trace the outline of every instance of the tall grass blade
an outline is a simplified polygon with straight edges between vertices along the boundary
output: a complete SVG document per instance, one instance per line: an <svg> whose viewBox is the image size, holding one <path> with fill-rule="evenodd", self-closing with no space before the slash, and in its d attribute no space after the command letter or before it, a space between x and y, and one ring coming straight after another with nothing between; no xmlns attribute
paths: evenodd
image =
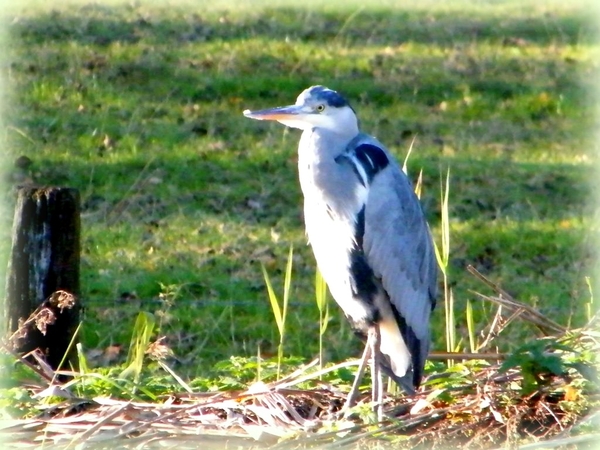
<svg viewBox="0 0 600 450"><path fill-rule="evenodd" d="M181 387L189 393L192 394L194 393L192 388L172 369L165 363L164 362L159 360L157 362L161 367L162 368L174 378Z"/></svg>
<svg viewBox="0 0 600 450"><path fill-rule="evenodd" d="M142 311L137 316L134 326L126 363L126 368L121 372L120 377L125 378L133 376L134 383L138 384L143 367L144 357L150 341L155 325L155 321L154 316L149 313Z"/></svg>
<svg viewBox="0 0 600 450"><path fill-rule="evenodd" d="M419 172L419 175L415 186L414 191L417 197L417 198L421 199L422 194L423 178L423 173L422 168Z"/></svg>
<svg viewBox="0 0 600 450"><path fill-rule="evenodd" d="M282 337L285 330L285 322L287 315L287 310L289 302L289 296L291 285L292 276L293 260L293 245L290 245L288 256L288 260L286 265L286 269L284 281L283 303L282 324L282 329L281 331Z"/></svg>
<svg viewBox="0 0 600 450"><path fill-rule="evenodd" d="M277 380L280 376L281 362L283 358L283 348L285 333L285 324L289 300L289 295L291 288L291 284L293 264L293 246L290 246L284 279L283 300L283 305L280 307L278 298L273 288L268 274L264 266L261 265L265 282L267 287L268 295L279 333L278 355L277 368Z"/></svg>
<svg viewBox="0 0 600 450"><path fill-rule="evenodd" d="M438 265L439 268L442 273L443 276L446 276L446 267L444 264L444 258L437 243L434 242L434 249L436 258Z"/></svg>
<svg viewBox="0 0 600 450"><path fill-rule="evenodd" d="M454 301L452 291L449 287L448 276L448 269L450 249L449 197L450 183L450 171L448 167L444 186L440 179L441 213L441 248L434 244L435 255L443 277L445 316L445 327L446 349L449 353L455 351L456 343L455 321L454 310ZM453 365L453 360L448 360L449 366Z"/></svg>
<svg viewBox="0 0 600 450"><path fill-rule="evenodd" d="M455 323L454 306L454 302L453 293L451 289L447 289L445 294L446 316L446 329L447 351L452 352L456 351L456 338ZM454 361L449 361L449 365L452 366Z"/></svg>
<svg viewBox="0 0 600 450"><path fill-rule="evenodd" d="M319 313L319 366L321 371L323 367L323 337L327 328L329 320L329 307L327 295L327 286L323 277L317 267L315 274L315 297Z"/></svg>
<svg viewBox="0 0 600 450"><path fill-rule="evenodd" d="M415 141L416 141L416 135L415 135L412 140L406 155L404 159L402 169L405 174L408 175L408 171L407 167L408 161L413 149Z"/></svg>
<svg viewBox="0 0 600 450"><path fill-rule="evenodd" d="M476 353L478 349L476 344L475 331L473 311L472 301L468 299L466 306L466 318L468 333L470 349L471 353Z"/></svg>
<svg viewBox="0 0 600 450"><path fill-rule="evenodd" d="M340 28L333 40L335 42L341 39L341 37L346 30L354 20L365 8L364 4L358 8L352 13L349 15Z"/></svg>
<svg viewBox="0 0 600 450"><path fill-rule="evenodd" d="M445 315L445 326L446 348L448 352L452 352L456 350L456 338L453 294L449 287L448 276L448 269L450 249L449 197L450 185L450 170L448 167L444 186L440 179L441 215L441 249L434 241L434 250L437 262L443 276ZM419 199L421 198L423 182L423 173L421 169L418 177L416 185L414 189L415 193ZM404 160L402 168L405 174L408 174L407 165L416 137L414 137ZM469 341L474 345L474 335L470 336L474 328L470 327ZM448 364L452 365L454 361L448 360Z"/></svg>
<svg viewBox="0 0 600 450"><path fill-rule="evenodd" d="M78 364L78 370L81 377L81 385L77 384L78 394L81 398L84 395L83 390L85 387L85 380L84 375L90 373L90 369L81 343L77 343L76 348Z"/></svg>
<svg viewBox="0 0 600 450"><path fill-rule="evenodd" d="M74 345L77 346L76 341L77 341L77 337L81 328L82 324L80 321L72 336L70 340L66 350L59 363L59 367L63 367L64 364L69 356ZM52 379L53 384L56 380L59 373L55 372Z"/></svg>
<svg viewBox="0 0 600 450"><path fill-rule="evenodd" d="M590 297L589 302L586 303L586 320L588 323L592 320L594 308L594 300L593 289L591 279L588 275L585 278L586 285L587 285Z"/></svg>
<svg viewBox="0 0 600 450"><path fill-rule="evenodd" d="M446 268L448 265L450 250L450 235L449 212L449 201L450 179L450 169L448 168L446 176L445 190L443 187L441 192L442 200L441 210L442 228L442 246L443 264Z"/></svg>
<svg viewBox="0 0 600 450"><path fill-rule="evenodd" d="M273 288L271 283L270 278L264 266L265 265L261 265L265 282L267 289L268 297L278 330L279 334L281 335L283 331L283 322L281 309L279 305L279 302Z"/></svg>
<svg viewBox="0 0 600 450"><path fill-rule="evenodd" d="M89 367L87 363L87 359L84 353L83 348L81 343L77 343L76 346L77 355L78 361L78 365L79 373L82 375L89 372L90 371Z"/></svg>
<svg viewBox="0 0 600 450"><path fill-rule="evenodd" d="M257 369L256 381L259 382L262 380L262 368L261 364L262 360L261 356L260 343L257 347L257 366L256 371Z"/></svg>
<svg viewBox="0 0 600 450"><path fill-rule="evenodd" d="M441 250L436 244L434 247L436 258L441 271L446 278L447 274L447 268L449 260L450 246L449 219L449 186L450 172L448 168L446 179L445 187L440 185L441 209Z"/></svg>
<svg viewBox="0 0 600 450"><path fill-rule="evenodd" d="M65 362L67 362L67 358L69 358L72 349L74 345L76 345L77 336L81 327L81 322L80 322L72 335L66 350L64 354L63 354L59 363L59 367L64 367ZM59 374L57 370L52 370L47 374L52 376L51 381L52 385L56 381ZM74 361L72 359L68 361L73 371L75 369L71 366Z"/></svg>

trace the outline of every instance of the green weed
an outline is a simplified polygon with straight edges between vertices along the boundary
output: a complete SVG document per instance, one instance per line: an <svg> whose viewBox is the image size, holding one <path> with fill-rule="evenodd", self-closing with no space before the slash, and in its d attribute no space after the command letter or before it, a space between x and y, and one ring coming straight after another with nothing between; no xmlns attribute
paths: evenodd
<svg viewBox="0 0 600 450"><path fill-rule="evenodd" d="M289 301L289 295L292 277L293 255L293 246L290 246L284 279L282 307L280 307L278 298L274 291L268 274L264 266L261 266L267 288L268 296L279 334L279 339L277 355L277 359L278 363L277 368L277 376L279 380L281 363L283 356L283 351L284 339L286 330L285 326Z"/></svg>
<svg viewBox="0 0 600 450"><path fill-rule="evenodd" d="M132 335L127 358L125 365L125 369L118 375L122 378L132 378L136 386L139 382L143 367L145 357L155 325L155 319L151 314L144 312L139 312L132 331Z"/></svg>
<svg viewBox="0 0 600 450"><path fill-rule="evenodd" d="M321 371L323 368L323 338L329 322L329 305L327 293L328 293L327 286L320 272L317 267L315 274L315 298L319 314L319 367Z"/></svg>
<svg viewBox="0 0 600 450"><path fill-rule="evenodd" d="M564 343L558 341L553 337L545 339L537 339L520 346L502 363L501 371L506 371L514 367L518 367L523 379L521 386L522 395L527 396L549 384L549 375L563 375L569 367L579 371L585 377L597 383L598 379L596 371L585 358L577 354L573 355L573 349Z"/></svg>
<svg viewBox="0 0 600 450"><path fill-rule="evenodd" d="M472 301L468 300L466 304L466 308L465 312L467 327L468 336L469 344L469 348L471 353L475 353L479 350L477 343L475 326L474 321Z"/></svg>
<svg viewBox="0 0 600 450"><path fill-rule="evenodd" d="M456 335L453 292L449 285L449 280L448 275L450 256L450 229L449 206L450 170L448 169L446 176L445 187L441 185L441 248L434 244L435 253L438 265L442 273L444 307L445 317L445 325L446 347L447 352L452 352L456 350ZM450 359L448 364L453 365Z"/></svg>

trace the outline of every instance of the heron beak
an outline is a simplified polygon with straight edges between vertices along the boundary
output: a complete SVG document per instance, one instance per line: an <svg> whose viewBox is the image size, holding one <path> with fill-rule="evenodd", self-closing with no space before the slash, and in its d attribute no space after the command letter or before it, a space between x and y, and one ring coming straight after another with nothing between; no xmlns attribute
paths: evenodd
<svg viewBox="0 0 600 450"><path fill-rule="evenodd" d="M298 115L306 114L306 110L302 106L296 105L289 105L291 106L286 106L254 111L247 110L243 111L244 116L256 120L277 120L275 121L299 119Z"/></svg>

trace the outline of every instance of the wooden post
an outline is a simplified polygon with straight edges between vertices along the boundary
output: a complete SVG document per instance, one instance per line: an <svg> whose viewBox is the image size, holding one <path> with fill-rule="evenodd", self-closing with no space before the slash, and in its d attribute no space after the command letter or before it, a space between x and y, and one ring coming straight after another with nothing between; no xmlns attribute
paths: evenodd
<svg viewBox="0 0 600 450"><path fill-rule="evenodd" d="M18 332L13 342L16 352L28 352L39 347L51 368L58 369L63 357L66 363L63 368L69 369L69 362L74 363L70 355L65 355L79 321L79 300L80 232L80 203L78 191L74 189L54 187L22 187L18 192L13 225L11 258L8 266L6 286L7 291L5 312L8 332ZM28 320L34 311L39 317ZM70 301L63 301L67 296Z"/></svg>

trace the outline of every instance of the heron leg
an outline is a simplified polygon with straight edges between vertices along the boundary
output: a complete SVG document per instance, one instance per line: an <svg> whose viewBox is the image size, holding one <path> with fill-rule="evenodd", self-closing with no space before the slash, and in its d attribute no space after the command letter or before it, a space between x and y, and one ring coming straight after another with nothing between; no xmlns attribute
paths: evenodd
<svg viewBox="0 0 600 450"><path fill-rule="evenodd" d="M380 361L381 356L380 349L380 329L378 324L376 324L369 329L369 335L368 340L371 347L371 365L372 387L372 398L373 410L376 414L379 422L383 421L383 382Z"/></svg>
<svg viewBox="0 0 600 450"><path fill-rule="evenodd" d="M345 403L341 411L345 415L348 411L354 404L358 395L359 391L360 382L363 378L367 363L369 359L371 351L371 345L367 340L360 362L359 367L352 386Z"/></svg>

